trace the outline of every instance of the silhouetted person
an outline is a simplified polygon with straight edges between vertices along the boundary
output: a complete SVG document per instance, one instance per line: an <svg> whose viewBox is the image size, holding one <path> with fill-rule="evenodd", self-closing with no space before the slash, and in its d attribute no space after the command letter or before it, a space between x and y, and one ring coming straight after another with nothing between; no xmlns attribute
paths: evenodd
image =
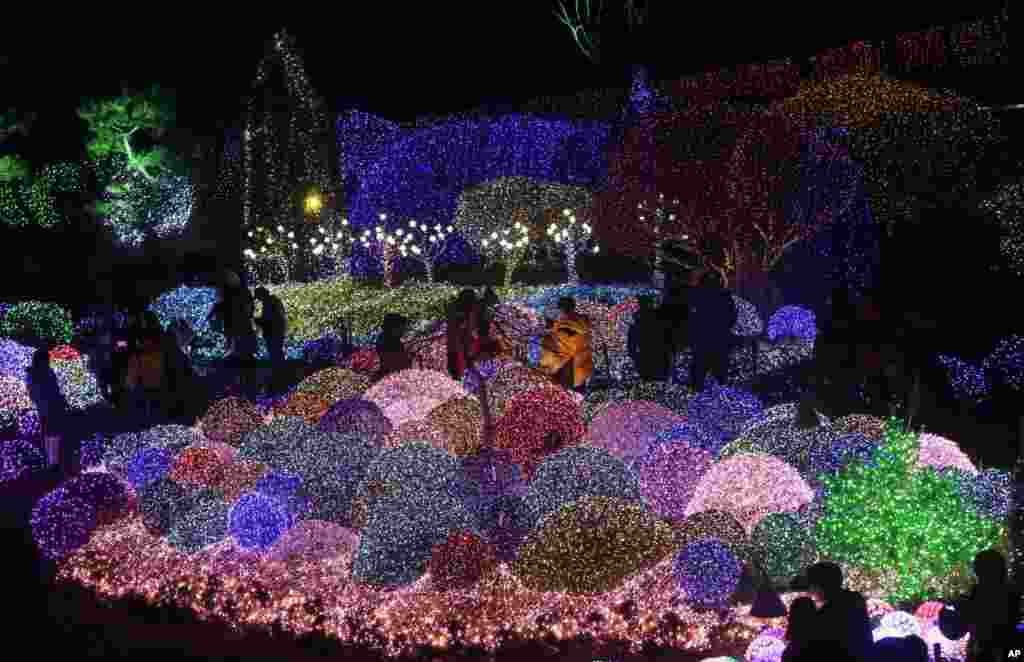
<svg viewBox="0 0 1024 662"><path fill-rule="evenodd" d="M172 417L183 416L192 398L194 373L190 359L185 349L190 341L191 329L186 320L179 319L166 331L161 334L161 346L165 376L164 403L166 411Z"/></svg>
<svg viewBox="0 0 1024 662"><path fill-rule="evenodd" d="M48 463L51 468L58 466L60 461L59 450L62 436L64 433L69 404L61 392L57 377L50 364L49 350L41 348L34 353L32 362L27 373L29 395L38 413L43 441Z"/></svg>
<svg viewBox="0 0 1024 662"><path fill-rule="evenodd" d="M249 290L241 285L239 277L228 272L222 285L220 299L210 312L210 318L218 321L220 328L228 340L230 361L238 363L250 362L257 353L258 343L253 326L254 304Z"/></svg>
<svg viewBox="0 0 1024 662"><path fill-rule="evenodd" d="M728 377L728 362L729 352L732 341L732 328L737 320L736 306L731 294L722 287L719 275L713 271L708 271L701 277L701 285L692 292L690 300L689 335L693 354L691 369L691 387L699 392L704 390L707 375L711 373L722 384L726 384Z"/></svg>
<svg viewBox="0 0 1024 662"><path fill-rule="evenodd" d="M809 642L795 655L790 659L794 662L863 662L863 658L856 657L839 642L817 639Z"/></svg>
<svg viewBox="0 0 1024 662"><path fill-rule="evenodd" d="M854 408L853 395L857 381L855 320L856 312L848 292L844 290L836 290L826 302L823 313L818 320L819 327L808 377L809 392L803 403L803 409L814 408L833 417L849 414ZM810 418L812 411L805 411L805 418Z"/></svg>
<svg viewBox="0 0 1024 662"><path fill-rule="evenodd" d="M818 639L841 643L849 652L856 660L869 660L873 642L873 636L866 602L862 594L843 588L843 578L841 569L837 564L830 562L820 562L811 566L807 572L807 578L811 593L816 595L824 604L818 612Z"/></svg>
<svg viewBox="0 0 1024 662"><path fill-rule="evenodd" d="M997 550L989 549L978 553L973 562L973 569L977 579L977 584L965 601L961 603L960 613L971 634L967 660L971 662L987 662L1007 659L1007 650L1012 644L1019 615L1019 595L1011 589L1008 581L1006 560Z"/></svg>
<svg viewBox="0 0 1024 662"><path fill-rule="evenodd" d="M262 316L256 320L256 324L261 330L268 349L272 365L275 369L279 369L284 363L285 357L283 346L287 330L287 320L285 310L282 301L277 297L271 294L267 288L260 286L255 291L255 298L262 303Z"/></svg>
<svg viewBox="0 0 1024 662"><path fill-rule="evenodd" d="M872 659L887 662L929 662L929 656L927 646L923 639L915 635L904 637L886 637L874 643L872 650Z"/></svg>
<svg viewBox="0 0 1024 662"><path fill-rule="evenodd" d="M786 634L787 646L782 657L782 662L790 662L797 659L817 635L817 609L812 599L805 597L801 597L793 601L789 608L788 624Z"/></svg>
<svg viewBox="0 0 1024 662"><path fill-rule="evenodd" d="M639 309L634 315L634 319L628 333L627 342L628 352L641 379L650 381L667 380L671 379L673 371L673 340L671 334L671 326L663 319L654 305L654 297L642 296L639 300Z"/></svg>
<svg viewBox="0 0 1024 662"><path fill-rule="evenodd" d="M480 350L480 339L479 335L481 308L474 291L470 289L465 289L449 304L447 315L446 337L448 360L448 369L453 378L460 382L465 371L476 358Z"/></svg>
<svg viewBox="0 0 1024 662"><path fill-rule="evenodd" d="M388 313L384 318L382 325L382 330L375 347L380 360L380 366L376 376L378 380L390 374L413 367L412 358L405 348L402 339L408 328L408 319L398 314Z"/></svg>

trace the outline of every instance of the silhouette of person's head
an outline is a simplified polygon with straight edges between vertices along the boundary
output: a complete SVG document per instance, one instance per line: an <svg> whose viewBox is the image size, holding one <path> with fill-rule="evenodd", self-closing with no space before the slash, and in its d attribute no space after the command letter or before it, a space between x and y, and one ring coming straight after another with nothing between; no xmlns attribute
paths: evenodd
<svg viewBox="0 0 1024 662"><path fill-rule="evenodd" d="M496 294L492 288L489 285L484 292L482 302L487 306L493 306L497 304L499 300Z"/></svg>
<svg viewBox="0 0 1024 662"><path fill-rule="evenodd" d="M649 295L645 295L638 298L639 309L642 311L652 311L655 307L655 302L654 297Z"/></svg>
<svg viewBox="0 0 1024 662"><path fill-rule="evenodd" d="M807 578L810 591L818 595L824 600L828 600L842 589L843 580L842 569L836 564L827 560L813 564L807 571Z"/></svg>
<svg viewBox="0 0 1024 662"><path fill-rule="evenodd" d="M876 642L873 649L878 660L891 660L895 662L927 662L929 658L927 646L921 638L915 635L905 637L886 637Z"/></svg>
<svg viewBox="0 0 1024 662"><path fill-rule="evenodd" d="M799 597L790 605L786 637L787 641L804 643L812 639L814 633L816 613L816 608L813 600L806 597Z"/></svg>
<svg viewBox="0 0 1024 662"><path fill-rule="evenodd" d="M268 289L263 286L259 286L254 292L254 297L261 301L266 301L270 297L270 293Z"/></svg>
<svg viewBox="0 0 1024 662"><path fill-rule="evenodd" d="M559 310L566 314L573 314L576 310L576 302L574 298L570 297L563 297L559 299L558 306Z"/></svg>
<svg viewBox="0 0 1024 662"><path fill-rule="evenodd" d="M31 367L32 371L44 370L50 367L50 358L49 351L44 348L39 348L34 352Z"/></svg>
<svg viewBox="0 0 1024 662"><path fill-rule="evenodd" d="M382 334L389 338L400 338L406 331L408 324L408 319L400 314L389 313L384 316L382 323Z"/></svg>
<svg viewBox="0 0 1024 662"><path fill-rule="evenodd" d="M720 288L722 285L722 280L720 274L713 270L708 270L701 276L701 286L708 288Z"/></svg>
<svg viewBox="0 0 1024 662"><path fill-rule="evenodd" d="M995 585L1005 583L1007 578L1007 566L1006 561L1000 552L994 549L989 549L980 552L976 555L973 561L973 570L980 584L989 585Z"/></svg>

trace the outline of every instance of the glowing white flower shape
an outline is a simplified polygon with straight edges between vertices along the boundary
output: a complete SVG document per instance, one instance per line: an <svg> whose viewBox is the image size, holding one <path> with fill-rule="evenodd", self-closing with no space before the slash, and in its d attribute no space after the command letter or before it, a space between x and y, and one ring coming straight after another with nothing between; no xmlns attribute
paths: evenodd
<svg viewBox="0 0 1024 662"><path fill-rule="evenodd" d="M784 640L776 637L762 635L754 639L748 647L745 653L745 659L749 662L781 662L782 656L787 644Z"/></svg>
<svg viewBox="0 0 1024 662"><path fill-rule="evenodd" d="M764 453L739 453L714 464L700 481L686 510L686 517L706 510L719 510L733 515L750 536L759 521L770 513L795 512L813 500L814 492L794 467L775 457Z"/></svg>
<svg viewBox="0 0 1024 662"><path fill-rule="evenodd" d="M920 450L916 467L920 469L929 466L939 469L949 467L961 470L971 475L978 475L978 471L969 458L958 446L955 441L929 433L921 433L919 437Z"/></svg>
<svg viewBox="0 0 1024 662"><path fill-rule="evenodd" d="M873 637L876 642L883 638L890 637L903 638L911 636L921 636L922 630L920 621L913 615L903 611L894 611L882 616L878 627L873 630Z"/></svg>
<svg viewBox="0 0 1024 662"><path fill-rule="evenodd" d="M749 302L736 295L732 295L737 311L737 319L735 324L732 329L732 334L742 337L755 337L760 335L764 331L763 323L755 306Z"/></svg>

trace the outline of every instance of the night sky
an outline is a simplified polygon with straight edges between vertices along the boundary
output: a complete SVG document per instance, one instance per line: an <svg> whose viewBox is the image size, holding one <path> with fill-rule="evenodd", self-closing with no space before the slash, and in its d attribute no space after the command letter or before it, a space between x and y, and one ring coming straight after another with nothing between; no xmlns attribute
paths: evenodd
<svg viewBox="0 0 1024 662"><path fill-rule="evenodd" d="M408 120L420 115L453 112L491 102L514 102L548 94L569 94L582 88L623 83L626 74L610 67L594 67L579 52L568 30L553 17L554 0L488 0L477 2L345 2L326 5L337 9L312 11L298 4L294 14L287 14L275 3L272 12L208 17L164 5L161 12L145 18L145 6L114 18L94 14L39 24L7 25L7 53L0 57L1 93L12 102L43 112L35 135L47 135L45 150L65 150L79 130L73 112L80 95L116 93L122 82L140 84L154 80L177 89L180 123L203 133L238 117L267 39L285 25L297 39L313 84L334 111L354 107L395 120ZM723 3L651 2L651 20L638 51L655 78L671 78L731 64L787 57L799 58L857 38L888 37L898 32L995 14L1006 0L973 0L955 9L936 2L888 2L828 3L816 14L807 12L805 3Z"/></svg>

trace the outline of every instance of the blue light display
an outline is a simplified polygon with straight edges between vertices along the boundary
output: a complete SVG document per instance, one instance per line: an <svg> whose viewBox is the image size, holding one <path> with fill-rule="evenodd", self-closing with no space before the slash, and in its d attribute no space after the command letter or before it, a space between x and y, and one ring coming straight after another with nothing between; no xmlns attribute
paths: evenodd
<svg viewBox="0 0 1024 662"><path fill-rule="evenodd" d="M611 135L611 126L599 123L550 120L526 115L510 115L494 119L456 120L426 128L400 132L387 123L351 112L339 122L339 140L343 156L342 171L358 181L350 187L349 221L356 233L380 224L379 214L386 214L385 228L392 231L412 219L430 225L452 223L459 195L465 189L500 177L521 176L548 182L594 187L599 186L607 171L606 149ZM355 245L352 263L353 276L362 277L377 276L383 272L379 261L369 256L363 246ZM467 264L476 257L464 241L457 237L441 260Z"/></svg>

